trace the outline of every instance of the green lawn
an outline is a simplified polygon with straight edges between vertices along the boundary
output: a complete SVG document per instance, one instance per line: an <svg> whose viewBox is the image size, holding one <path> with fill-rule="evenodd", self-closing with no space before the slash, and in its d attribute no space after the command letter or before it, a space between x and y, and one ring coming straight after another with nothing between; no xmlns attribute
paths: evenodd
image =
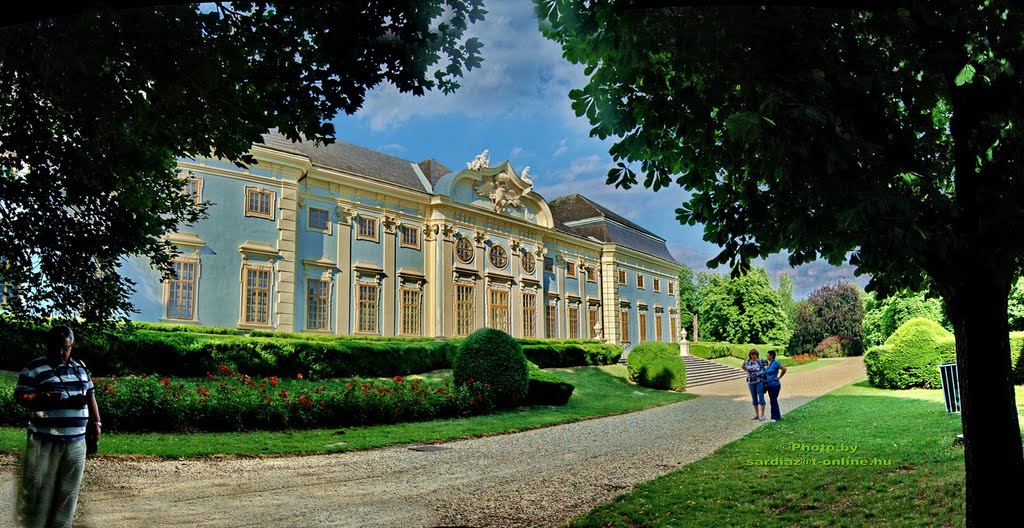
<svg viewBox="0 0 1024 528"><path fill-rule="evenodd" d="M484 416L357 428L302 430L278 432L165 434L110 434L103 437L100 452L108 454L130 454L175 457L201 456L221 454L236 455L318 453L373 448L397 444L422 443L514 431L576 421L599 416L634 411L649 407L691 399L694 395L652 390L627 383L625 366L613 365L598 367L580 367L568 369L549 369L577 386L568 405L558 407L540 406L520 408ZM23 428L0 428L0 451L20 451L26 442Z"/></svg>
<svg viewBox="0 0 1024 528"><path fill-rule="evenodd" d="M673 473L641 485L631 492L573 521L572 526L710 526L957 526L963 523L963 451L951 441L961 431L959 414L945 414L940 390L891 391L875 389L864 381L835 391L793 411L777 424L768 424L706 458ZM822 446L836 446L836 452L804 450ZM1024 395L1024 387L1016 387L1018 405ZM839 451L844 445L857 447L855 453ZM853 461L866 460L868 465L851 465Z"/></svg>

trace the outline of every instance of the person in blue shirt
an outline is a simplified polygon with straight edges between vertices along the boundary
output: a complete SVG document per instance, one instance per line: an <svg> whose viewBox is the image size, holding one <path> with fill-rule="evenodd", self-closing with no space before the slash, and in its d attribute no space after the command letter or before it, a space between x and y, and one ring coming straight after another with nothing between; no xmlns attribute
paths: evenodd
<svg viewBox="0 0 1024 528"><path fill-rule="evenodd" d="M776 360L776 353L768 350L767 354L769 363L768 367L764 370L765 378L765 387L768 393L770 402L770 410L771 422L776 422L781 419L780 409L778 399L781 388L781 379L785 374L787 369L780 362Z"/></svg>

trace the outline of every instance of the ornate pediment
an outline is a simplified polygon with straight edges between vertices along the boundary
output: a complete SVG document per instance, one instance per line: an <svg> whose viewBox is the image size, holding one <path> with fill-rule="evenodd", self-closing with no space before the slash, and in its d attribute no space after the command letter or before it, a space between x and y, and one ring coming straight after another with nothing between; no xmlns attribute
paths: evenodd
<svg viewBox="0 0 1024 528"><path fill-rule="evenodd" d="M523 196L531 192L533 187L531 182L527 182L515 175L510 166L506 163L499 172L490 175L483 174L480 182L473 187L478 195L489 200L492 204L493 210L497 213L505 213L510 209L518 208L522 206L521 200Z"/></svg>

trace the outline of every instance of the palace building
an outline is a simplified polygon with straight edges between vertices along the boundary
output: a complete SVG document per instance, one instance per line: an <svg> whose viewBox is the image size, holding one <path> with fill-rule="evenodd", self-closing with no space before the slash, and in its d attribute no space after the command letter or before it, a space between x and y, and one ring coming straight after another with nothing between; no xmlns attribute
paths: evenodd
<svg viewBox="0 0 1024 528"><path fill-rule="evenodd" d="M246 170L218 159L179 159L185 192L209 204L208 217L166 236L181 252L173 264L177 277L163 282L146 260L129 260L125 274L137 281L135 320L316 333L446 337L466 335L483 326L501 329L517 337L556 338L594 338L628 347L644 341L677 341L677 277L681 267L668 251L664 239L577 193L548 201L534 191L527 168L518 173L508 162L491 165L486 152L456 172L431 159L412 162L339 141L325 147L293 142L271 132L251 152L257 162Z"/></svg>

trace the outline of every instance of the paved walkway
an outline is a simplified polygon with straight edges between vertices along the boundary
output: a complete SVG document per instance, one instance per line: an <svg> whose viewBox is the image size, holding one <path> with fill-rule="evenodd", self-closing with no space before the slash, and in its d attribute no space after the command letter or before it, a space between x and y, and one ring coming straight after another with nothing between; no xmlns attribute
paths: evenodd
<svg viewBox="0 0 1024 528"><path fill-rule="evenodd" d="M306 526L557 526L644 482L702 458L763 424L753 421L746 384L733 381L693 388L702 398L634 413L519 433L446 443L442 452L418 452L402 447L320 456L214 461L133 462L89 460L80 505L80 527L196 526L221 527ZM866 376L861 358L844 358L804 372L791 372L783 379L782 404L785 413L829 391ZM10 456L0 460L0 524L10 519L15 465Z"/></svg>

